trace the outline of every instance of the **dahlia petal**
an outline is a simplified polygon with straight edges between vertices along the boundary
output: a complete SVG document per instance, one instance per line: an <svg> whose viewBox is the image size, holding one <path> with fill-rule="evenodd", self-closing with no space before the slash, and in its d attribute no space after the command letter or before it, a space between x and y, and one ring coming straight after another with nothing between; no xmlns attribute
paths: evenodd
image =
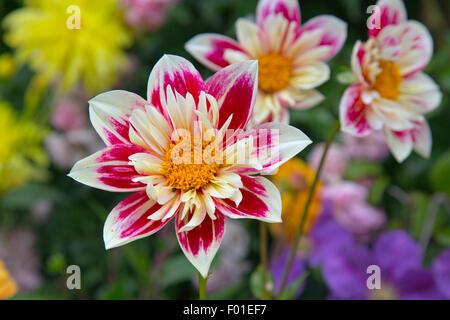
<svg viewBox="0 0 450 320"><path fill-rule="evenodd" d="M207 215L206 207L200 203L200 205L196 207L193 211L193 213L188 222L181 227L178 231L179 232L186 232L190 231L200 225L204 220Z"/></svg>
<svg viewBox="0 0 450 320"><path fill-rule="evenodd" d="M130 140L141 146L145 146L145 148L150 150L160 155L164 155L165 151L168 149L169 143L169 137L166 132L159 129L159 125L155 125L150 117L148 113L142 110L134 110L129 120L132 126L130 129Z"/></svg>
<svg viewBox="0 0 450 320"><path fill-rule="evenodd" d="M359 136L366 136L370 134L372 130L366 117L366 112L367 106L362 103L361 98L361 84L357 83L347 88L341 99L339 110L340 108L340 120L342 131L346 132L352 135Z"/></svg>
<svg viewBox="0 0 450 320"><path fill-rule="evenodd" d="M330 69L328 65L324 63L315 63L315 64L298 67L294 69L293 75L289 83L296 88L304 90L308 90L313 89L319 86L328 80L330 76Z"/></svg>
<svg viewBox="0 0 450 320"><path fill-rule="evenodd" d="M240 175L244 186L241 190L242 199L237 207L236 203L231 199L215 199L216 210L217 210L228 217L236 219L244 218L255 219L270 223L281 222L281 197L277 188L267 179L263 177L252 177L244 175Z"/></svg>
<svg viewBox="0 0 450 320"><path fill-rule="evenodd" d="M180 230L190 219L192 215L191 211L182 219L179 214L176 218L175 227L178 240L184 254L194 267L198 270L202 277L206 278L212 261L222 241L225 230L225 217L221 214L217 214L217 218L213 221L207 214L202 223L190 231L180 232Z"/></svg>
<svg viewBox="0 0 450 320"><path fill-rule="evenodd" d="M229 128L236 130L244 128L252 114L258 86L257 76L258 64L256 60L252 60L233 64L223 69L214 74L206 83L206 92L216 98L219 106L219 120L218 127L221 128L231 115L233 116Z"/></svg>
<svg viewBox="0 0 450 320"><path fill-rule="evenodd" d="M271 174L281 165L293 157L312 142L301 130L283 123L263 123L246 132L246 133L238 137L238 141L244 138L251 136L253 137L254 147L248 161L249 165L256 163L260 164L262 167L260 171L266 174ZM244 172L253 172L252 168L240 169Z"/></svg>
<svg viewBox="0 0 450 320"><path fill-rule="evenodd" d="M357 80L362 83L366 83L366 80L363 71L363 60L366 53L366 51L361 41L359 40L358 40L355 45L352 52L351 63L352 70Z"/></svg>
<svg viewBox="0 0 450 320"><path fill-rule="evenodd" d="M260 31L259 27L254 23L247 19L241 18L236 21L236 32L237 38L242 47L253 57L257 57L261 55L263 51L261 44L260 34L259 36Z"/></svg>
<svg viewBox="0 0 450 320"><path fill-rule="evenodd" d="M264 53L273 52L280 52L282 53L285 46L285 39L288 38L292 38L290 35L290 23L283 16L279 15L272 15L265 20L264 25L264 31L262 39L263 49ZM293 44L292 43L286 43L288 46Z"/></svg>
<svg viewBox="0 0 450 320"><path fill-rule="evenodd" d="M370 26L369 27L369 37L377 37L380 32L384 28L389 25L397 25L407 21L407 14L406 9L402 0L379 0L377 3L377 7L376 9L369 19Z"/></svg>
<svg viewBox="0 0 450 320"><path fill-rule="evenodd" d="M171 220L166 220L165 222L148 219L148 217L161 208L161 206L148 198L145 192L136 192L119 203L110 213L107 218L104 226L103 235L106 249L109 249L123 245L133 241L153 234L161 229L166 224Z"/></svg>
<svg viewBox="0 0 450 320"><path fill-rule="evenodd" d="M167 101L166 91L168 86L170 85L172 89L180 94L184 97L189 93L197 100L194 102L198 103L198 99L201 91L204 91L204 83L200 74L195 68L192 63L185 59L177 56L169 55L164 55L156 64L151 72L148 82L147 94L148 100L160 113L164 115L167 120L170 120L170 116L164 106Z"/></svg>
<svg viewBox="0 0 450 320"><path fill-rule="evenodd" d="M130 164L132 164L138 173L145 176L160 173L161 169L162 162L161 158L157 157L154 155L147 153L136 153L130 156L129 155Z"/></svg>
<svg viewBox="0 0 450 320"><path fill-rule="evenodd" d="M317 30L321 30L318 46L326 46L331 48L327 56L323 57L320 61L326 61L330 59L336 55L340 51L342 47L345 42L347 35L347 24L343 21L335 16L329 15L321 15L311 19L304 24L301 28L301 32Z"/></svg>
<svg viewBox="0 0 450 320"><path fill-rule="evenodd" d="M367 113L371 110L377 116L382 120L384 126L392 130L399 131L408 130L414 128L410 120L412 116L417 116L410 110L409 110L407 105L401 103L401 101L390 100L390 99L379 98L372 101L371 106L372 108L367 111L366 114L366 120L367 118Z"/></svg>
<svg viewBox="0 0 450 320"><path fill-rule="evenodd" d="M399 100L412 108L412 110L421 114L432 111L438 107L442 100L442 93L439 88L439 87L431 77L422 72L419 72L403 80L400 86L400 95Z"/></svg>
<svg viewBox="0 0 450 320"><path fill-rule="evenodd" d="M300 7L297 0L260 0L257 7L257 14L256 18L257 24L261 27L265 25L265 20L270 17L276 15L281 14L287 21L292 22L290 21L296 22L300 27L301 20Z"/></svg>
<svg viewBox="0 0 450 320"><path fill-rule="evenodd" d="M227 59L226 54L233 53L240 53L250 58L240 44L231 38L217 34L208 33L197 35L188 41L185 45L185 49L195 58L207 67L214 71L218 71L223 68L229 65L232 62Z"/></svg>
<svg viewBox="0 0 450 320"><path fill-rule="evenodd" d="M432 138L431 131L428 124L424 118L422 121L413 121L414 127L411 131L411 136L414 146L414 150L420 155L425 158L429 158L431 153L432 143Z"/></svg>
<svg viewBox="0 0 450 320"><path fill-rule="evenodd" d="M105 148L75 163L69 175L70 177L79 182L89 186L103 190L115 192L131 192L145 189L145 185L140 182L138 182L132 180L140 176L131 163L130 165L129 157L137 153L145 153L146 149L130 144L116 144Z"/></svg>
<svg viewBox="0 0 450 320"><path fill-rule="evenodd" d="M389 129L385 128L383 132L386 138L387 143L391 152L397 161L397 162L401 163L409 156L413 149L413 143L410 134L409 130L401 131L393 131Z"/></svg>
<svg viewBox="0 0 450 320"><path fill-rule="evenodd" d="M163 205L157 210L148 217L148 219L155 220L160 220L164 222L173 217L175 213L179 211L181 203L180 199L181 197L180 193L175 197L173 197L171 201L169 201Z"/></svg>
<svg viewBox="0 0 450 320"><path fill-rule="evenodd" d="M89 101L89 109L92 125L106 145L119 144L125 144L130 143L129 138L129 123L128 119L134 109L144 109L144 105L149 104L141 97L133 93L121 90L115 90L97 95Z"/></svg>
<svg viewBox="0 0 450 320"><path fill-rule="evenodd" d="M403 77L407 77L415 73L423 70L428 64L431 59L433 52L433 40L429 32L425 26L419 22L415 21L409 21L397 26L392 25L383 29L378 36L380 43L390 41L394 38L400 47L397 60L395 62L399 68ZM383 56L383 49L380 54Z"/></svg>
<svg viewBox="0 0 450 320"><path fill-rule="evenodd" d="M308 109L317 105L322 102L325 98L323 94L316 90L300 90L293 88L289 87L279 93L279 98L283 100L288 105L292 108L298 110L303 110Z"/></svg>
<svg viewBox="0 0 450 320"><path fill-rule="evenodd" d="M275 95L259 90L257 96L253 113L248 127L252 127L263 122L267 122L268 120L275 121L279 122L279 117L281 114L282 107L280 99Z"/></svg>

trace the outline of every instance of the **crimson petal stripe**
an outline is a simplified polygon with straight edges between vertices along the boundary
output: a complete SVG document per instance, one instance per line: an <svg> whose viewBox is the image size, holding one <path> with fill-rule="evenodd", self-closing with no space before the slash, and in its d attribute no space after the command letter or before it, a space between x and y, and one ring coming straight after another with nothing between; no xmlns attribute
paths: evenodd
<svg viewBox="0 0 450 320"><path fill-rule="evenodd" d="M229 65L229 62L225 59L224 55L227 50L237 51L247 55L248 54L237 41L223 35L210 33L197 35L188 41L185 45L185 49L195 58L213 71L217 71Z"/></svg>
<svg viewBox="0 0 450 320"><path fill-rule="evenodd" d="M187 258L200 273L206 279L212 260L217 252L225 232L225 216L219 213L216 214L216 219L212 220L207 214L202 223L190 231L180 232L179 231L190 219L192 215L190 211L182 221L178 215L176 218L175 227L178 240L183 252Z"/></svg>
<svg viewBox="0 0 450 320"><path fill-rule="evenodd" d="M148 152L139 146L128 144L117 144L105 148L77 162L73 167L68 176L79 182L92 187L108 191L117 192L128 192L137 191L145 189L145 185L139 182L132 182L133 179L140 176L134 168L134 166L129 164L129 156L137 153Z"/></svg>
<svg viewBox="0 0 450 320"><path fill-rule="evenodd" d="M245 218L256 219L267 222L281 222L281 197L277 188L267 179L263 177L252 177L244 175L241 175L241 180L243 184L244 188L240 189L242 195L242 199L238 207L231 199L214 199L217 210L228 217L236 219Z"/></svg>
<svg viewBox="0 0 450 320"><path fill-rule="evenodd" d="M257 15L256 19L259 26L264 26L264 22L268 17L273 15L282 14L284 18L291 22L292 21L296 22L300 26L301 22L301 18L300 7L297 0L260 0L257 7Z"/></svg>
<svg viewBox="0 0 450 320"><path fill-rule="evenodd" d="M251 60L233 64L215 73L206 83L206 92L215 97L218 102L219 108L219 123L218 128L221 128L231 115L233 116L228 128L236 130L241 129L245 127L252 113L256 97L258 86L257 72L258 70L258 62L255 60Z"/></svg>
<svg viewBox="0 0 450 320"><path fill-rule="evenodd" d="M177 56L169 55L164 55L156 64L150 74L148 82L147 94L147 98L158 111L165 116L169 123L171 123L169 114L165 109L162 101L166 101L166 89L168 85L184 97L189 93L193 96L197 104L201 91L204 91L205 84L200 74L195 68L192 63L185 59Z"/></svg>
<svg viewBox="0 0 450 320"><path fill-rule="evenodd" d="M139 108L144 109L146 104L148 104L143 98L133 93L121 90L115 90L100 94L93 98L89 102L89 112L92 125L106 145L121 144L130 144L129 135L129 123L128 119L134 109Z"/></svg>
<svg viewBox="0 0 450 320"><path fill-rule="evenodd" d="M138 239L152 235L166 225L171 219L165 221L148 219L147 218L162 207L154 201L148 198L146 192L137 192L123 200L114 208L108 216L104 226L103 234L106 250L123 245Z"/></svg>

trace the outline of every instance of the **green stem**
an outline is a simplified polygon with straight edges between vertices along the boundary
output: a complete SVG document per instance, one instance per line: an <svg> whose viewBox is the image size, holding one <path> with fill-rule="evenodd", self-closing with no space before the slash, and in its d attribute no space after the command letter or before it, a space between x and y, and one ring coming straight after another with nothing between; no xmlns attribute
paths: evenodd
<svg viewBox="0 0 450 320"><path fill-rule="evenodd" d="M300 224L295 235L292 247L290 253L289 257L288 262L285 268L281 285L279 295L280 297L284 291L286 285L287 279L291 269L293 261L299 245L303 231L310 204L316 189L317 183L320 177L321 172L330 146L340 128L340 124L338 120L326 142L324 150L321 157L319 165L314 177L304 208L301 218Z"/></svg>
<svg viewBox="0 0 450 320"><path fill-rule="evenodd" d="M199 300L206 300L206 289L207 279L202 277L203 276L199 273L198 273L199 291Z"/></svg>
<svg viewBox="0 0 450 320"><path fill-rule="evenodd" d="M271 299L271 295L267 289L267 228L264 222L260 221L262 222L259 222L260 226L260 254L261 264L263 268L263 300L267 300Z"/></svg>

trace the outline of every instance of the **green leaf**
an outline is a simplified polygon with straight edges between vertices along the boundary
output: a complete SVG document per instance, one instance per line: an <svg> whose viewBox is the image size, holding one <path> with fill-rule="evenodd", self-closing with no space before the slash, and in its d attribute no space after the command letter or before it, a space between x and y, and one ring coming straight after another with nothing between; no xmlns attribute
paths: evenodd
<svg viewBox="0 0 450 320"><path fill-rule="evenodd" d="M352 180L356 180L369 176L378 176L382 173L383 169L383 168L380 164L369 162L358 161L354 161L352 162L351 162L346 170L345 175L345 179Z"/></svg>
<svg viewBox="0 0 450 320"><path fill-rule="evenodd" d="M444 247L450 247L450 227L447 227L449 228L439 230L435 232L434 236L434 240L439 244Z"/></svg>
<svg viewBox="0 0 450 320"><path fill-rule="evenodd" d="M310 273L306 272L304 274L292 283L291 284L278 298L277 296L277 300L291 300L295 299L296 294L299 289L305 281L309 274Z"/></svg>
<svg viewBox="0 0 450 320"><path fill-rule="evenodd" d="M429 178L430 183L434 191L447 193L445 194L450 195L450 151L448 151L439 158L436 162L431 171Z"/></svg>
<svg viewBox="0 0 450 320"><path fill-rule="evenodd" d="M67 263L65 255L61 253L56 253L51 255L47 261L46 268L47 272L51 274L56 275L61 274L65 269L67 265Z"/></svg>
<svg viewBox="0 0 450 320"><path fill-rule="evenodd" d="M63 193L52 186L41 184L30 184L14 190L10 192L5 194L2 198L2 204L3 208L8 209L28 209L34 204L38 201L43 200L47 200L58 203L63 203L68 200L67 196Z"/></svg>
<svg viewBox="0 0 450 320"><path fill-rule="evenodd" d="M145 285L149 283L149 264L150 262L147 254L140 252L139 248L134 244L130 244L123 247L123 251L128 262L135 271L139 276L141 281Z"/></svg>
<svg viewBox="0 0 450 320"><path fill-rule="evenodd" d="M166 287L172 285L177 284L181 282L188 281L194 278L196 274L195 268L190 267L184 255L180 254L173 257L168 260L164 265L162 269L161 276L160 280L163 287Z"/></svg>
<svg viewBox="0 0 450 320"><path fill-rule="evenodd" d="M265 287L271 298L274 285L274 281L272 276L269 270L265 269L262 265L259 265L252 274L250 278L250 284L251 290L254 296L260 299L266 299L264 289L264 271L266 274L265 276L266 280Z"/></svg>
<svg viewBox="0 0 450 320"><path fill-rule="evenodd" d="M419 239L427 214L429 206L429 197L423 193L418 192L413 194L412 195L412 208L410 224L410 233L413 238Z"/></svg>
<svg viewBox="0 0 450 320"><path fill-rule="evenodd" d="M377 179L375 181L372 187L370 192L368 202L374 205L379 205L381 202L384 192L388 185L389 185L390 181L389 177L383 175Z"/></svg>

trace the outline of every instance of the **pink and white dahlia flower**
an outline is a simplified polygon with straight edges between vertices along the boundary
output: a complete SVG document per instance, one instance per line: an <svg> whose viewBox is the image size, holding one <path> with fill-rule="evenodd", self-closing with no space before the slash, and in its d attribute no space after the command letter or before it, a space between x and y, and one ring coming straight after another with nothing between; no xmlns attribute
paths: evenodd
<svg viewBox="0 0 450 320"><path fill-rule="evenodd" d="M391 151L397 161L401 162L407 158L413 149L422 156L426 157L430 155L432 142L431 133L424 114L433 110L438 107L441 101L442 95L438 86L429 76L422 72L429 62L433 53L433 42L431 36L425 26L417 21L407 20L406 8L401 0L380 0L370 20L373 29L369 30L369 40L364 43L358 41L354 48L352 58L352 69L358 81L345 91L340 104L340 118L342 130L356 136L366 136L375 131L382 130Z"/></svg>
<svg viewBox="0 0 450 320"><path fill-rule="evenodd" d="M248 61L231 65L218 72L205 82L190 62L180 57L164 55L151 71L148 83L147 100L127 91L110 91L94 97L90 102L90 116L92 124L106 145L104 149L76 163L69 175L76 180L90 186L113 192L135 192L115 207L109 215L104 226L104 239L107 250L156 233L174 218L177 237L181 247L186 256L205 278L212 260L218 249L225 231L225 218L250 218L270 222L281 222L281 203L279 191L268 179L253 174L273 172L276 168L299 152L311 142L299 129L283 124L264 124L247 131L243 131L252 113L257 90L257 61Z"/></svg>
<svg viewBox="0 0 450 320"><path fill-rule="evenodd" d="M247 60L257 59L259 66L259 85L254 114L251 120L251 125L269 121L288 122L289 116L287 107L302 109L313 107L322 101L324 96L314 89L327 81L330 75L330 69L325 62L332 58L341 48L346 39L347 27L345 23L336 17L328 15L323 15L316 17L301 25L300 7L297 0L260 0L256 11L256 23L244 18L237 19L236 25L237 41L219 34L199 34L186 43L186 50L207 67L213 70L217 70L232 63Z"/></svg>

